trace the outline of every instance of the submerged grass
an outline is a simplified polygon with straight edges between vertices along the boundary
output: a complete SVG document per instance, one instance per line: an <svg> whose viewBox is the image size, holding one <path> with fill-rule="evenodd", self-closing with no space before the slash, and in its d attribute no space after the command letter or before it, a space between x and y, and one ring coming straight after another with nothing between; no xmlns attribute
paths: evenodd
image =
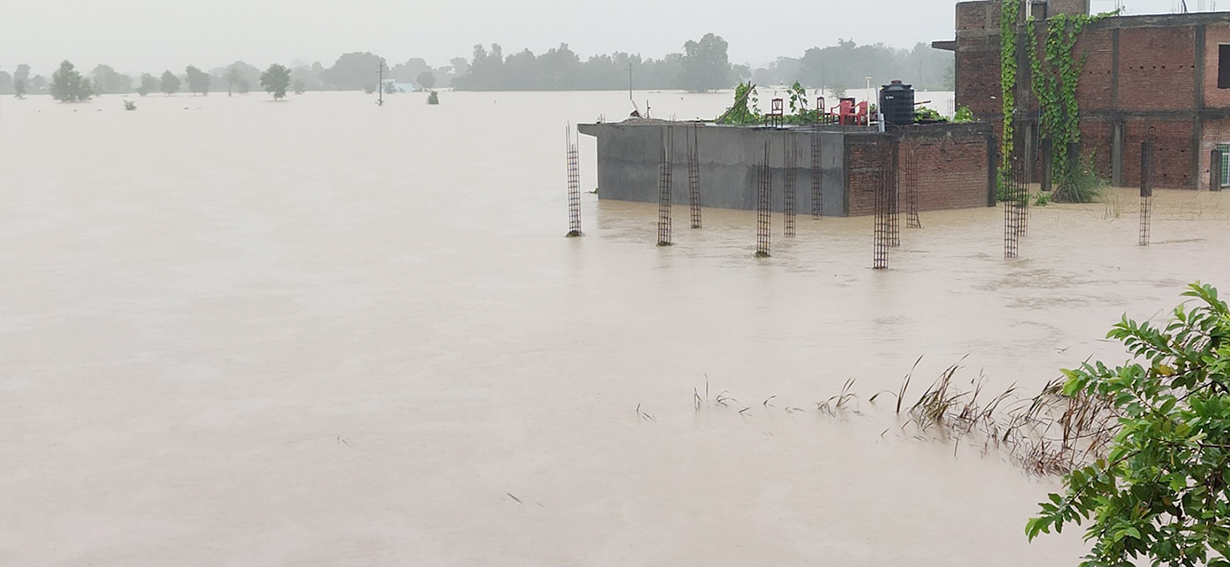
<svg viewBox="0 0 1230 567"><path fill-rule="evenodd" d="M1071 396L1063 394L1061 379L1049 381L1038 395L1022 399L1016 383L993 396L984 393L986 377L980 374L971 390L963 390L954 384L964 358L948 367L916 398L908 395L914 373L921 361L920 357L906 374L897 392L882 391L867 399L873 405L882 394L895 397L895 414L900 418L900 430L913 430L912 436L920 439L954 443L954 452L964 444L980 445L983 452L998 451L1005 453L1028 472L1040 475L1061 475L1105 456L1119 425L1110 400L1081 392ZM853 389L855 378L848 378L836 394L815 403L816 412L824 416L839 417L847 414L862 415L855 405L858 398ZM748 417L752 406L742 407L726 390L711 398L707 379L703 398L698 388L693 389L694 409L699 412L707 408L716 410L735 409L740 416ZM788 405L780 407L770 403L778 397L774 394L761 402L764 410L781 410L788 414L806 412L801 408Z"/></svg>

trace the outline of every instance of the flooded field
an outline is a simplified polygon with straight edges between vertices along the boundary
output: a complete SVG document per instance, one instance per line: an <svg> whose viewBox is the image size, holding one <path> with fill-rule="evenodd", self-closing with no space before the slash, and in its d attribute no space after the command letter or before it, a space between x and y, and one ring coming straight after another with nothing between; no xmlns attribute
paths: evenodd
<svg viewBox="0 0 1230 567"><path fill-rule="evenodd" d="M1122 350L1100 338L1120 316L1163 319L1190 280L1230 288L1230 267L1219 259L1230 243L1230 194L1158 191L1150 247L1137 247L1136 198L1131 190L1112 192L1103 204L1034 207L1019 260L1002 259L1002 209L922 213L923 229L905 229L885 271L872 271L872 218L799 218L797 238L785 240L776 216L772 259L754 260L755 212L704 210L704 229L686 230L687 207L676 208L675 247L656 248L656 205L584 199L584 239L567 239L563 125L627 115L626 93L442 93L440 107L426 106L420 94L394 95L383 108L359 93L307 94L276 105L259 96L143 97L129 113L114 96L75 106L37 98L0 101L0 442L0 565L886 565L1021 566L1074 564L1083 550L1079 530L1026 543L1023 523L1057 481L1029 477L1004 454L922 439L899 427L890 403L867 401L879 390L895 390L918 356L918 388L963 356L962 388L984 374L990 391L1018 384L1024 397L1089 356L1119 360ZM660 116L714 116L729 103L729 94L642 93ZM855 412L831 417L815 409L852 378ZM583 187L594 189L593 140L582 137Z"/></svg>

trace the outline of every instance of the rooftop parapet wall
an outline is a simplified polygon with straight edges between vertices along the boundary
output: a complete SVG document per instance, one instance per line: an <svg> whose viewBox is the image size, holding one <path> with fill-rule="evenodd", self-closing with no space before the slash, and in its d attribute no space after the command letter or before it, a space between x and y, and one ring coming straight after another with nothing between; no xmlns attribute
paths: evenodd
<svg viewBox="0 0 1230 567"><path fill-rule="evenodd" d="M783 165L783 146L792 141L798 152L796 172L796 211L803 213L812 211L811 178L812 132L799 129L753 128L704 124L697 127L698 148L702 207L753 210L757 205L755 164L764 157L764 143L769 141L775 211L782 211L785 173ZM659 198L659 170L662 148L662 131L669 123L641 123L580 124L580 132L597 138L599 198L645 202L657 202ZM827 215L842 216L846 215L844 168L844 133L839 130L817 132L821 150L821 173L823 181L823 209ZM676 122L674 136L672 201L680 205L689 203L687 161L690 124Z"/></svg>

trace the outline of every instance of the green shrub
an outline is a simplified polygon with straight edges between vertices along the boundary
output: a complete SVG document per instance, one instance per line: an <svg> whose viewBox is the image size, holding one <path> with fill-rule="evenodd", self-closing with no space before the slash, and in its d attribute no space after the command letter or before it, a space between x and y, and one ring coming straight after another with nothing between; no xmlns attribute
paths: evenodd
<svg viewBox="0 0 1230 567"><path fill-rule="evenodd" d="M1158 325L1122 318L1106 336L1123 343L1131 358L1121 366L1111 368L1101 362L1086 362L1074 370L1062 370L1067 379L1062 391L1067 397L1090 396L1110 401L1118 427L1113 439L1090 465L1073 470L1063 478L1063 492L1040 504L1040 515L1027 521L1025 532L1030 540L1041 533L1060 532L1065 525L1089 523L1084 538L1093 544L1081 566L1157 565L1227 567L1230 554L1230 310L1212 286L1195 283L1183 295L1192 299L1193 306L1178 305L1171 319Z"/></svg>

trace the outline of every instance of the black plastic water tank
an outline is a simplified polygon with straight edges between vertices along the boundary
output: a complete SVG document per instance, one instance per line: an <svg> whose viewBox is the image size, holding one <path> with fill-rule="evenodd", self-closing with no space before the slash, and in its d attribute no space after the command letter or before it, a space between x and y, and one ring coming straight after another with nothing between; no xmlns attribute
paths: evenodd
<svg viewBox="0 0 1230 567"><path fill-rule="evenodd" d="M880 111L886 124L899 126L910 125L915 122L914 111L914 90L910 84L904 84L899 80L894 80L888 85L882 86L880 93Z"/></svg>

